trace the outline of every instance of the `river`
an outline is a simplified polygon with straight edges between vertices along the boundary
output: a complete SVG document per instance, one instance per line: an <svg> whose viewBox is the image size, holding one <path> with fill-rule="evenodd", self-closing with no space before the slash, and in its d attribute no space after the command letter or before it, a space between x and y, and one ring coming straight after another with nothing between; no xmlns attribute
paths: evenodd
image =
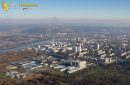
<svg viewBox="0 0 130 85"><path fill-rule="evenodd" d="M17 51L25 48L32 47L36 45L44 45L50 41L36 41L38 42L34 42L22 45L18 47L5 49L3 50L0 49L0 54L12 51Z"/></svg>

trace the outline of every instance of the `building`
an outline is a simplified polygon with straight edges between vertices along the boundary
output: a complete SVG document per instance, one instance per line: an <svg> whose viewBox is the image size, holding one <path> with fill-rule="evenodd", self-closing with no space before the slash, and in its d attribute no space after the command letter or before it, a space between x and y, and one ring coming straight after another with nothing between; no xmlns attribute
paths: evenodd
<svg viewBox="0 0 130 85"><path fill-rule="evenodd" d="M81 44L79 44L79 46L77 48L77 52L80 53L82 51Z"/></svg>
<svg viewBox="0 0 130 85"><path fill-rule="evenodd" d="M79 53L78 52L77 48L78 50L77 46L74 46L73 48L73 52L75 53Z"/></svg>
<svg viewBox="0 0 130 85"><path fill-rule="evenodd" d="M114 62L114 60L115 59L106 57L105 60L105 64L110 64Z"/></svg>
<svg viewBox="0 0 130 85"><path fill-rule="evenodd" d="M82 68L86 67L86 61L74 60L71 61L71 66L78 67L78 68Z"/></svg>
<svg viewBox="0 0 130 85"><path fill-rule="evenodd" d="M77 45L79 46L75 46L74 45L73 50L75 53L80 53L82 51L81 44Z"/></svg>
<svg viewBox="0 0 130 85"><path fill-rule="evenodd" d="M86 68L86 61L74 60L71 61L71 65L72 66L68 67L68 73L70 74L80 70Z"/></svg>
<svg viewBox="0 0 130 85"><path fill-rule="evenodd" d="M38 45L38 49L41 49L41 47L42 46Z"/></svg>
<svg viewBox="0 0 130 85"><path fill-rule="evenodd" d="M98 42L97 44L97 50L101 49L100 48L100 44Z"/></svg>

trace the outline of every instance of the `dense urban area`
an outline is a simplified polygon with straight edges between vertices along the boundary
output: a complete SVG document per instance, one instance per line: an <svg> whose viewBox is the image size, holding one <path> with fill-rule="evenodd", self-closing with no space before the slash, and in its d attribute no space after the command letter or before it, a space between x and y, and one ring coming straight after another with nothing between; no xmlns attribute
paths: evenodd
<svg viewBox="0 0 130 85"><path fill-rule="evenodd" d="M43 28L37 29L28 29L23 31L17 32L0 32L0 85L96 85L130 85L130 31L122 31L121 28L113 28L109 27L105 28L101 27L92 27L70 26L58 26L60 27L53 26L53 28L41 29ZM124 28L127 30L130 28Z"/></svg>

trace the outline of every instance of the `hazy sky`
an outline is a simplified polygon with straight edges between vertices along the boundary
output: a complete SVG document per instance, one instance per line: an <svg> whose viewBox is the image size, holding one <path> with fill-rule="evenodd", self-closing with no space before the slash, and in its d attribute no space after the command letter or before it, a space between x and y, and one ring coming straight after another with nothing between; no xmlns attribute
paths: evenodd
<svg viewBox="0 0 130 85"><path fill-rule="evenodd" d="M5 1L9 4L10 4L33 3L37 4L40 6L37 8L31 8L28 10L24 10L23 12L22 8L20 9L9 8L9 10L8 12L4 12L0 5L0 18L6 19L18 18L16 19L23 18L29 18L33 19L37 18L53 18L72 19L107 19L112 20L110 19L119 20L130 20L130 0L2 0L4 1ZM1 2L3 1L1 0Z"/></svg>

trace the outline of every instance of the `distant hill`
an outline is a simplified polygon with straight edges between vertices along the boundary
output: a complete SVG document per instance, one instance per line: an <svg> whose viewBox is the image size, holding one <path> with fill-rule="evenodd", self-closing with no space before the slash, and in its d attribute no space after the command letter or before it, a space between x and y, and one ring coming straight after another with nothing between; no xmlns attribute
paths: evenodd
<svg viewBox="0 0 130 85"><path fill-rule="evenodd" d="M36 34L49 32L52 33L57 33L62 32L60 33L68 32L66 33L73 32L130 32L130 27L117 27L103 26L57 26L53 27L44 27L38 28L38 27L27 29L21 32L30 33L35 33Z"/></svg>
<svg viewBox="0 0 130 85"><path fill-rule="evenodd" d="M20 24L16 24L18 23L14 24L16 23L5 25L7 24L1 24L0 22L0 32L19 32L30 33L34 33L36 34L41 33L52 32L50 33L65 32L130 32L130 25L129 27L125 26L113 26L109 25L99 24L85 23L87 24L83 23L82 24L80 23L45 23L39 22L41 23L35 23L31 24L33 23L27 24L28 23Z"/></svg>

